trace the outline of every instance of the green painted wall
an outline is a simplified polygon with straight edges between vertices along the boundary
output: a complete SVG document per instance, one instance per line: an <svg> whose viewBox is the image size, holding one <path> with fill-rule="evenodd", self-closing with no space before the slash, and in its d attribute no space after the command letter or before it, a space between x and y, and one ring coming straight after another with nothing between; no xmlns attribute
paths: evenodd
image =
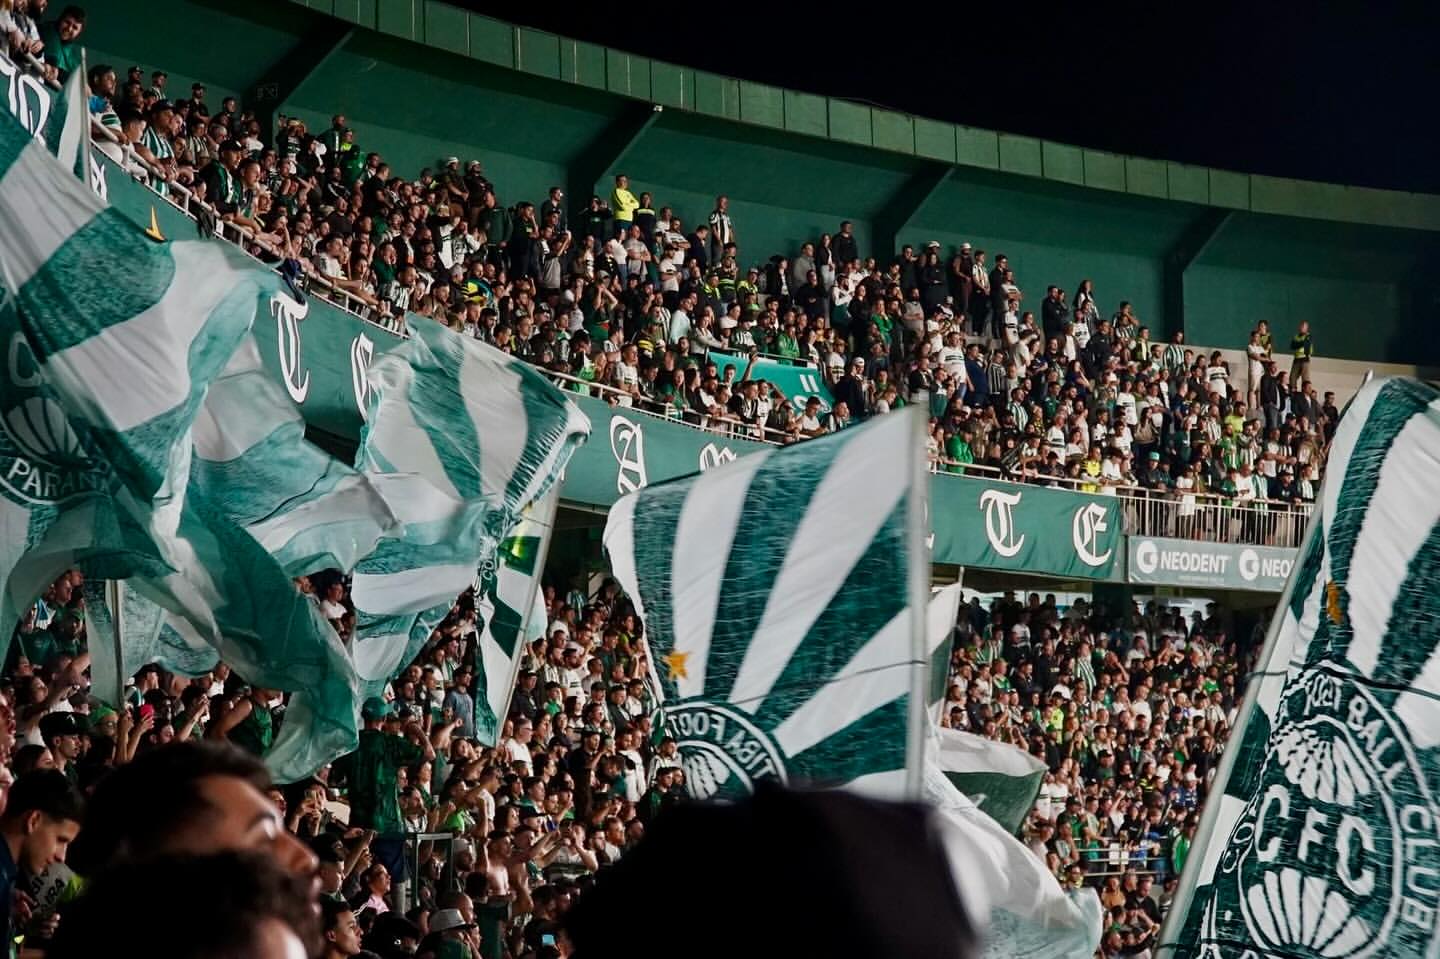
<svg viewBox="0 0 1440 959"><path fill-rule="evenodd" d="M197 80L207 85L207 103L216 109L225 95L241 96L317 22L317 15L290 4L184 3L173 0L149 0L141 6L119 0L86 0L87 20L83 37L89 64L110 63L123 81L126 68L135 63L147 70L164 69L169 74L168 89L172 96L188 98L191 84Z"/></svg>
<svg viewBox="0 0 1440 959"><path fill-rule="evenodd" d="M542 201L551 185L564 185L566 168L574 156L612 123L623 103L615 98L580 90L370 33L358 32L297 89L280 110L327 127L333 113L344 112L362 150L380 152L400 175L415 176L422 167L435 166L447 154L481 161L503 202Z"/></svg>
<svg viewBox="0 0 1440 959"><path fill-rule="evenodd" d="M599 184L607 195L615 173L628 172L635 192L650 190L658 206L670 205L689 226L708 219L718 193L728 194L744 266L759 262L780 251L793 256L803 241L817 241L822 232L837 233L841 220L852 219L862 255L871 253L871 220L909 177L911 164L902 161L866 165L860 152L720 121L666 113L661 116Z"/></svg>
<svg viewBox="0 0 1440 959"><path fill-rule="evenodd" d="M1158 340L1164 331L1162 272L1163 257L1199 210L1186 205L1155 202L1038 182L1029 183L978 171L956 171L901 233L901 241L920 246L931 240L940 241L947 255L965 240L986 251L992 268L996 254L1005 252L1025 297L1025 308L1038 311L1048 285L1060 285L1071 297L1082 279L1092 279L1102 313L1108 317L1124 299L1131 302L1137 315Z"/></svg>
<svg viewBox="0 0 1440 959"><path fill-rule="evenodd" d="M1267 319L1277 340L1287 340L1302 319L1310 321L1320 355L1355 360L1379 360L1427 365L1440 361L1440 338L1416 335L1425 320L1413 312L1410 282L1431 239L1420 234L1251 214L1236 214L1185 276L1186 337L1193 343L1242 349L1258 319Z"/></svg>

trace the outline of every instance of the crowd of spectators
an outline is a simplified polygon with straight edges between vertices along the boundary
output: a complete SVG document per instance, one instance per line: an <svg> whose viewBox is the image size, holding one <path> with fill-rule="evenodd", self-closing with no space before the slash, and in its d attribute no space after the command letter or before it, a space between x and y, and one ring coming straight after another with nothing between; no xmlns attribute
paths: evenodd
<svg viewBox="0 0 1440 959"><path fill-rule="evenodd" d="M287 695L249 685L223 663L204 676L186 678L146 665L127 685L124 703L102 703L90 688L82 576L73 571L52 584L16 633L0 683L0 764L9 801L0 828L0 915L27 950L71 957L93 952L99 936L82 917L125 913L112 903L94 903L148 877L192 876L197 883L223 883L238 870L258 870L252 902L232 903L219 893L199 910L262 910L225 920L224 930L274 914L315 955L491 959L559 956L560 917L603 869L639 841L655 818L682 799L684 778L674 741L654 735L645 648L632 609L612 585L592 597L547 593L548 629L524 652L511 706L493 745L478 740L476 609L463 595L414 662L363 708L358 750L300 783L271 784L261 762L284 722ZM344 580L321 576L298 584L337 625L352 612ZM290 956L256 943L253 929L223 951L204 951L214 934L163 953L172 956ZM173 901L125 895L132 926L162 925ZM288 888L314 900L321 918L279 908L271 899ZM44 836L10 828L37 809Z"/></svg>
<svg viewBox="0 0 1440 959"><path fill-rule="evenodd" d="M1054 595L1019 598L1008 592L985 608L977 598L962 607L941 724L1011 744L1044 760L1047 769L1036 805L1024 828L1024 840L1065 886L1091 885L1099 892L1107 917L1102 953L1107 957L1147 954L1173 894L1198 824L1199 813L1244 690L1244 679L1264 639L1257 631L1238 636L1233 619L1215 606L1189 617L1156 601L1115 611L1082 599L1067 608L1057 607Z"/></svg>
<svg viewBox="0 0 1440 959"><path fill-rule="evenodd" d="M182 185L256 253L373 320L396 327L435 321L488 342L620 403L728 433L785 442L828 432L904 405L922 405L931 416L930 457L935 470L1000 474L1012 479L1110 492L1126 487L1191 503L1206 493L1234 502L1272 501L1282 506L1314 500L1326 448L1338 418L1333 393L1319 394L1308 376L1314 344L1304 322L1290 342L1290 369L1277 357L1267 321L1259 320L1238 370L1217 351L1194 350L1178 331L1163 343L1127 301L1107 316L1091 280L1069 291L1050 284L1036 306L1006 256L964 244L947 253L935 242L865 256L849 221L792 252L742 250L745 230L721 195L708 218L689 223L619 174L608 197L569 198L555 186L541 202L503 196L478 161L449 156L411 180L400 176L340 114L318 132L292 117L266 142L259 121L228 98L213 108L197 83L187 99L172 99L163 72L131 67L124 82L103 63L90 69L92 117L129 143L107 146L122 162L132 152L147 161L153 186ZM776 383L752 378L745 357L760 354L817 367L835 403L828 414L817 397L787 396Z"/></svg>
<svg viewBox="0 0 1440 959"><path fill-rule="evenodd" d="M643 627L612 580L594 593L545 591L548 626L523 655L510 707L493 746L477 739L477 634L474 605L463 595L416 659L378 697L364 702L359 748L304 782L273 786L260 763L285 718L286 695L253 687L224 665L191 680L148 665L133 678L119 707L99 701L88 687L84 597L78 572L54 583L17 632L0 684L0 764L10 796L0 826L0 901L10 904L9 927L29 947L66 957L93 950L96 940L85 917L117 909L94 901L143 878L193 873L197 882L220 882L238 870L256 871L252 925L270 916L326 959L364 954L496 959L561 956L564 912L669 808L683 801L685 773L674 741L657 733ZM1190 617L1156 602L1114 611L1082 599L1060 608L1053 597L1006 595L984 606L978 596L961 607L940 723L1014 745L1042 759L1048 770L1021 837L1065 886L1095 888L1106 910L1105 958L1148 951L1183 864L1261 635L1239 633L1229 615L1214 607ZM337 624L351 612L345 582L336 575L300 584ZM320 918L273 905L276 889L315 898ZM39 802L45 834L9 830ZM140 923L169 904L123 899ZM248 955L271 955L247 933Z"/></svg>

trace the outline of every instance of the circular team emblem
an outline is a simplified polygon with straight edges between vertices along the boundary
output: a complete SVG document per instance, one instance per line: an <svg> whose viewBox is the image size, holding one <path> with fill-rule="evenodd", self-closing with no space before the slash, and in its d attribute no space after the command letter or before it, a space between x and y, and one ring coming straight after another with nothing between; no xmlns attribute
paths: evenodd
<svg viewBox="0 0 1440 959"><path fill-rule="evenodd" d="M1260 954L1310 955L1333 959L1363 959L1400 941L1427 941L1433 933L1440 897L1440 817L1406 731L1368 689L1348 679L1342 670L1324 662L1299 675L1282 699L1257 789L1238 820L1220 860L1206 913L1204 937L1216 948L1226 942L1252 942Z"/></svg>
<svg viewBox="0 0 1440 959"><path fill-rule="evenodd" d="M5 408L0 411L0 492L11 500L28 506L56 504L103 488L106 474L87 456L81 440L70 424L63 408L45 393L43 377L22 333L14 332L6 350L4 396Z"/></svg>
<svg viewBox="0 0 1440 959"><path fill-rule="evenodd" d="M689 794L696 799L737 800L752 793L756 782L765 778L786 782L785 756L767 734L756 726L750 717L728 705L701 700L687 700L664 708L665 732L677 742Z"/></svg>

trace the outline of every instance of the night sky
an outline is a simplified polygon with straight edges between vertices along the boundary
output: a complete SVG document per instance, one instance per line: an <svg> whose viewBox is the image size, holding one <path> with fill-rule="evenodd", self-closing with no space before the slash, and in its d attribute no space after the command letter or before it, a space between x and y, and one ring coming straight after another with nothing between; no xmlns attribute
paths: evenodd
<svg viewBox="0 0 1440 959"><path fill-rule="evenodd" d="M1440 4L1354 3L1327 7L1256 2L1235 8L1165 3L1127 5L1006 3L860 3L844 14L839 4L508 4L458 0L460 5L504 19L672 62L746 79L860 101L938 119L1102 149L1250 172L1440 193L1440 109Z"/></svg>

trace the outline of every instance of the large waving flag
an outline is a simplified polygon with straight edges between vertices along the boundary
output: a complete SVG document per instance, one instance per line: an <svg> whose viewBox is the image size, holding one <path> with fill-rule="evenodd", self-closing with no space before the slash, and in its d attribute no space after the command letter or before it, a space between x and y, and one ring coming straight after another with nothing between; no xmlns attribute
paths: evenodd
<svg viewBox="0 0 1440 959"><path fill-rule="evenodd" d="M619 500L610 513L604 537L612 569L644 622L653 681L662 694L664 727L678 741L691 795L724 798L744 794L760 779L849 786L883 796L918 796L929 648L925 635L926 566L923 519L928 476L921 461L923 420L919 411L906 411L787 448L761 451L693 477L650 486Z"/></svg>
<svg viewBox="0 0 1440 959"><path fill-rule="evenodd" d="M79 564L91 578L131 578L136 594L164 608L188 645L198 638L255 685L303 693L272 758L277 777L303 775L354 745L356 682L348 653L314 603L299 593L291 579L310 565L351 565L399 526L383 499L351 470L305 444L299 415L262 371L250 330L256 317L289 305L277 278L224 244L202 241L155 244L93 195L8 116L0 119L0 276L13 306L0 319L12 324L3 389L15 495L0 513L9 528L0 568L7 573L4 614L13 618L62 570Z"/></svg>
<svg viewBox="0 0 1440 959"><path fill-rule="evenodd" d="M1440 656L1440 392L1415 380L1391 379L1365 385L1342 418L1332 446L1324 489L1217 776L1161 939L1160 951L1185 956L1243 956L1330 959L1435 956L1440 940Z"/></svg>
<svg viewBox="0 0 1440 959"><path fill-rule="evenodd" d="M356 463L374 481L411 485L414 495L389 497L404 527L401 535L382 543L356 567L351 591L357 614L357 637L352 651L361 683L373 690L393 677L417 652L452 607L457 596L476 583L477 575L495 577L495 555L529 506L554 487L573 452L588 436L590 424L582 412L533 368L477 340L459 336L434 323L421 320L404 347L386 354L370 369L371 401ZM477 596L493 593L494 586L481 581ZM533 601L527 596L517 608L528 611Z"/></svg>

